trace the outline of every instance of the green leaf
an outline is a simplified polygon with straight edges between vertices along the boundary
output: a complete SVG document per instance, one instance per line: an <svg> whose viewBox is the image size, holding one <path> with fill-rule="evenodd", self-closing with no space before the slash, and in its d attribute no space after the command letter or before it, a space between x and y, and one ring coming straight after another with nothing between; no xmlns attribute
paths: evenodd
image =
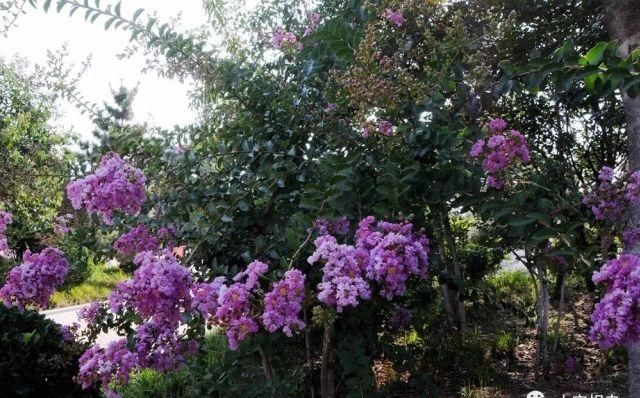
<svg viewBox="0 0 640 398"><path fill-rule="evenodd" d="M105 30L108 30L109 28L117 19L116 17L113 17L106 21L106 22L104 26Z"/></svg>
<svg viewBox="0 0 640 398"><path fill-rule="evenodd" d="M115 5L114 10L114 11L117 16L121 16L121 3L120 1Z"/></svg>
<svg viewBox="0 0 640 398"><path fill-rule="evenodd" d="M536 222L536 220L529 218L520 218L509 222L509 226L510 225L514 227L522 227Z"/></svg>
<svg viewBox="0 0 640 398"><path fill-rule="evenodd" d="M45 0L45 2L43 4L43 9L46 11L44 12L48 12L49 9L51 4L52 0Z"/></svg>
<svg viewBox="0 0 640 398"><path fill-rule="evenodd" d="M56 10L59 14L61 11L67 3L64 1L58 1L56 9Z"/></svg>
<svg viewBox="0 0 640 398"><path fill-rule="evenodd" d="M601 63L605 49L607 48L608 44L607 42L598 42L592 49L588 51L584 58L589 65L598 65Z"/></svg>
<svg viewBox="0 0 640 398"><path fill-rule="evenodd" d="M221 217L221 221L226 223L230 223L233 222L233 217L230 216L226 214L225 214Z"/></svg>
<svg viewBox="0 0 640 398"><path fill-rule="evenodd" d="M139 8L141 9L136 10L133 15L132 20L135 22L139 16L143 13L144 9L143 8Z"/></svg>

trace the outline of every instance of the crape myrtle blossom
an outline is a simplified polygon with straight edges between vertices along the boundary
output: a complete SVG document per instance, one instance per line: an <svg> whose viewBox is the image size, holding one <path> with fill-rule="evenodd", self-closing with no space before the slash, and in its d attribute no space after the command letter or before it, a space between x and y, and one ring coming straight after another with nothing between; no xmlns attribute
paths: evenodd
<svg viewBox="0 0 640 398"><path fill-rule="evenodd" d="M117 313L127 309L131 309L144 318L159 316L165 318L168 322L178 323L182 309L191 307L191 295L192 277L190 271L179 263L168 249L160 253L146 252L139 253L134 259L134 263L139 267L135 271L132 279L119 283L109 297L109 305L112 312Z"/></svg>
<svg viewBox="0 0 640 398"><path fill-rule="evenodd" d="M342 312L344 308L350 306L354 307L358 305L360 300L372 298L369 284L364 277L368 254L367 250L357 249L353 245L339 244L334 236L324 235L317 238L314 242L317 250L307 259L308 263L312 265L319 262L323 262L323 274L321 283L317 286L318 290L318 299L329 307L335 308L337 312Z"/></svg>
<svg viewBox="0 0 640 398"><path fill-rule="evenodd" d="M377 222L373 216L369 216L361 220L356 235L356 247L361 250L367 250L368 254L365 269L366 277L377 282L381 288L380 295L388 300L405 293L407 280L411 276L426 277L428 267L429 241L423 233L414 233L412 224L408 222L401 223Z"/></svg>
<svg viewBox="0 0 640 398"><path fill-rule="evenodd" d="M390 121L383 119L379 119L376 126L371 123L373 122L368 122L366 126L361 129L361 138L367 138L371 137L375 133L377 133L384 136L389 137L393 136L395 134L393 125Z"/></svg>
<svg viewBox="0 0 640 398"><path fill-rule="evenodd" d="M218 306L213 317L211 318L211 322L222 329L226 336L231 350L237 350L239 343L258 331L259 327L256 316L256 312L252 301L257 301L256 294L259 288L259 278L268 271L268 265L259 261L253 261L246 270L238 273L233 279L235 283L228 286L222 283L218 291Z"/></svg>
<svg viewBox="0 0 640 398"><path fill-rule="evenodd" d="M68 234L74 230L68 225L74 218L74 214L66 214L55 217L53 229L55 234L62 236Z"/></svg>
<svg viewBox="0 0 640 398"><path fill-rule="evenodd" d="M258 283L260 277L267 272L269 268L267 264L256 260L249 264L246 270L238 273L233 279L236 283L246 278L245 286L249 291L255 288Z"/></svg>
<svg viewBox="0 0 640 398"><path fill-rule="evenodd" d="M307 36L312 34L318 29L321 17L319 13L315 12L309 12L307 15L307 25L304 32L303 36Z"/></svg>
<svg viewBox="0 0 640 398"><path fill-rule="evenodd" d="M119 255L126 257L132 257L139 253L146 251L156 252L159 247L159 242L158 238L154 237L144 225L138 225L122 235L114 242L113 246Z"/></svg>
<svg viewBox="0 0 640 398"><path fill-rule="evenodd" d="M291 49L289 48L298 49L302 49L303 44L299 42L298 39L294 33L286 31L282 29L278 29L274 34L272 38L272 44L274 48L279 49Z"/></svg>
<svg viewBox="0 0 640 398"><path fill-rule="evenodd" d="M640 260L636 255L624 254L617 258L608 261L599 271L594 273L593 280L596 284L605 284L606 292L600 302L596 304L595 309L591 317L592 325L589 335L590 340L598 343L600 347L607 349L617 345L625 346L630 343L640 339Z"/></svg>
<svg viewBox="0 0 640 398"><path fill-rule="evenodd" d="M405 20L405 19L401 11L395 11L389 8L386 8L383 12L383 17L387 19L389 21L393 23L398 27L400 27L404 24Z"/></svg>
<svg viewBox="0 0 640 398"><path fill-rule="evenodd" d="M305 324L300 318L300 313L302 310L302 303L304 299L305 284L305 277L300 270L294 269L287 270L282 279L274 284L272 291L265 294L264 301L264 309L262 317L263 324L266 330L270 332L274 332L280 329L288 336L292 336L293 331L297 331L304 328Z"/></svg>
<svg viewBox="0 0 640 398"><path fill-rule="evenodd" d="M343 216L334 220L329 220L324 218L320 218L314 221L313 227L306 230L308 233L315 232L319 235L346 235L349 231L350 224L347 217Z"/></svg>
<svg viewBox="0 0 640 398"><path fill-rule="evenodd" d="M69 265L62 252L58 248L48 247L38 253L33 254L27 250L24 254L22 264L10 270L4 285L0 290L0 297L6 306L14 305L22 310L29 304L39 308L47 308L49 300L55 289L63 284L68 271Z"/></svg>
<svg viewBox="0 0 640 398"><path fill-rule="evenodd" d="M626 180L614 177L614 171L611 167L604 166L599 172L597 185L587 192L583 198L583 203L589 207L597 220L613 222L617 222L621 220L627 208L631 205L635 205L640 203L640 171L636 171L629 175Z"/></svg>
<svg viewBox="0 0 640 398"><path fill-rule="evenodd" d="M12 213L7 211L0 211L0 257L11 257L11 251L9 247L6 233L8 225L12 223L13 220Z"/></svg>
<svg viewBox="0 0 640 398"><path fill-rule="evenodd" d="M517 130L506 130L507 124L503 119L493 119L488 122L489 133L487 137L477 140L473 145L470 151L470 157L481 160L482 166L487 175L487 185L496 189L502 189L506 180L505 175L508 170L516 165L518 161L524 164L530 162L530 156L525 137Z"/></svg>
<svg viewBox="0 0 640 398"><path fill-rule="evenodd" d="M224 277L217 277L211 282L203 282L195 283L192 287L192 299L191 308L199 312L204 319L206 320L215 314L219 306L218 299L219 301L219 294L221 287L225 284L226 278Z"/></svg>
<svg viewBox="0 0 640 398"><path fill-rule="evenodd" d="M104 222L109 225L113 223L112 219L115 211L131 215L137 214L146 198L145 187L146 179L141 170L129 165L116 153L107 153L101 160L100 165L95 173L69 183L67 187L67 195L74 209L86 208L88 213L95 213L101 216Z"/></svg>

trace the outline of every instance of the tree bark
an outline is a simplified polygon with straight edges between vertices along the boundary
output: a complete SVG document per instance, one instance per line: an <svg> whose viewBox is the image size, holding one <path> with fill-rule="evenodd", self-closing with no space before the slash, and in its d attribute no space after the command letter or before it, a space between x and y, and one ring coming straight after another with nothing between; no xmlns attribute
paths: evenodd
<svg viewBox="0 0 640 398"><path fill-rule="evenodd" d="M323 341L320 384L321 390L321 398L335 398L335 392L334 368L333 347L333 341L334 327L332 323L331 325L326 325L324 330Z"/></svg>
<svg viewBox="0 0 640 398"><path fill-rule="evenodd" d="M550 307L549 284L546 275L546 269L544 264L538 259L537 270L538 282L539 286L538 307L537 344L536 348L538 365L542 367L543 373L546 377L548 373L549 367L548 332L549 328L549 311Z"/></svg>
<svg viewBox="0 0 640 398"><path fill-rule="evenodd" d="M443 211L440 215L443 231L442 236L447 248L447 254L443 249L442 254L442 259L445 265L447 274L453 276L460 281L462 275L457 256L457 250L454 237L452 231L448 213L447 211ZM450 286L447 282L441 286L443 291L445 310L453 326L459 331L464 329L466 321L466 313L463 300L460 299L459 287L455 286Z"/></svg>
<svg viewBox="0 0 640 398"><path fill-rule="evenodd" d="M624 57L640 46L640 3L636 0L604 0L603 4L605 8L605 16L611 37L619 42L619 55ZM632 98L621 92L627 124L626 128L629 152L629 173L640 169L640 97ZM635 342L629 348L629 398L640 398L640 342ZM629 228L640 228L640 205L631 205L629 211ZM640 243L634 246L625 248L626 252L640 255Z"/></svg>
<svg viewBox="0 0 640 398"><path fill-rule="evenodd" d="M263 370L265 377L266 380L271 380L275 377L275 373L271 363L270 357L269 356L261 346L257 347L261 358Z"/></svg>

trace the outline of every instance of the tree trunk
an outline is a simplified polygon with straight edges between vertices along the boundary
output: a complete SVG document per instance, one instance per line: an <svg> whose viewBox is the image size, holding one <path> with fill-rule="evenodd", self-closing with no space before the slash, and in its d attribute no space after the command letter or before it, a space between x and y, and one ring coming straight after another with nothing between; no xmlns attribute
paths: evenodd
<svg viewBox="0 0 640 398"><path fill-rule="evenodd" d="M261 358L263 370L265 377L266 380L271 380L275 377L275 373L271 363L270 357L269 356L261 346L257 347Z"/></svg>
<svg viewBox="0 0 640 398"><path fill-rule="evenodd" d="M640 46L640 3L636 0L606 0L603 2L605 9L605 15L610 35L619 42L619 52L621 56L625 56ZM623 102L627 125L626 129L629 149L629 172L640 170L640 97L631 98L622 92ZM640 342L636 342L629 347L629 398L640 398ZM630 228L640 228L640 205L631 205L629 218ZM625 248L626 252L640 254L640 244L635 244L637 246Z"/></svg>
<svg viewBox="0 0 640 398"><path fill-rule="evenodd" d="M549 366L548 332L549 328L549 310L550 306L549 285L546 275L546 270L544 264L538 260L537 266L536 264L539 288L539 294L537 304L538 309L537 332L537 344L536 349L538 365L542 367L543 373L545 376L548 374Z"/></svg>
<svg viewBox="0 0 640 398"><path fill-rule="evenodd" d="M466 322L466 313L464 303L460 298L459 286L451 286L446 282L442 287L444 299L445 309L454 327L459 331L463 330ZM443 249L443 260L447 274L452 276L459 280L462 278L462 275L457 256L457 250L454 237L451 228L448 212L444 211L440 214L443 228L443 238L447 248L448 256L446 256Z"/></svg>
<svg viewBox="0 0 640 398"><path fill-rule="evenodd" d="M334 368L333 347L333 341L334 327L332 323L331 325L326 325L324 331L323 341L320 384L321 390L321 398L335 398L335 392Z"/></svg>

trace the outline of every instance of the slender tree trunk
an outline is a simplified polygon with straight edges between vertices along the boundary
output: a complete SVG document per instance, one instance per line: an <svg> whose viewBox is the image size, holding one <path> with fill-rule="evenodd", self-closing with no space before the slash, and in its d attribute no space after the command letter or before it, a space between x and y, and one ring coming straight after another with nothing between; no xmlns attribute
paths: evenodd
<svg viewBox="0 0 640 398"><path fill-rule="evenodd" d="M306 353L308 370L309 374L309 378L310 398L315 398L314 374L313 369L312 352L310 330L310 325L307 306L303 307L303 314L305 325L305 349Z"/></svg>
<svg viewBox="0 0 640 398"><path fill-rule="evenodd" d="M448 213L446 210L440 213L443 230L442 236L447 249L446 252L442 250L443 255L442 257L447 274L452 276L457 279L461 279L462 275L457 256L457 250L454 237L452 231ZM463 330L466 322L466 313L464 303L460 298L459 288L456 286L450 286L447 282L441 286L443 293L445 310L453 326L459 331Z"/></svg>
<svg viewBox="0 0 640 398"><path fill-rule="evenodd" d="M321 398L335 398L334 364L333 349L333 341L334 327L332 323L331 325L325 325L323 341L320 384L321 388Z"/></svg>
<svg viewBox="0 0 640 398"><path fill-rule="evenodd" d="M640 46L640 2L636 0L604 0L605 14L610 35L619 42L619 52L621 56L625 56ZM622 92L623 102L627 125L626 129L629 149L629 172L640 170L640 97L631 98ZM640 398L640 342L636 342L629 347L629 398ZM629 227L640 227L640 205L634 205L630 207ZM625 248L627 252L640 254L640 244L635 244L637 246Z"/></svg>
<svg viewBox="0 0 640 398"><path fill-rule="evenodd" d="M548 339L550 299L549 294L549 284L546 275L546 270L544 264L538 260L537 266L536 264L539 288L539 293L537 305L538 307L537 334L537 344L536 348L538 365L542 367L544 376L548 373L549 361Z"/></svg>
<svg viewBox="0 0 640 398"><path fill-rule="evenodd" d="M266 381L267 380L271 380L275 377L275 373L271 363L270 357L269 356L261 346L257 347L261 358L262 364L263 369Z"/></svg>

